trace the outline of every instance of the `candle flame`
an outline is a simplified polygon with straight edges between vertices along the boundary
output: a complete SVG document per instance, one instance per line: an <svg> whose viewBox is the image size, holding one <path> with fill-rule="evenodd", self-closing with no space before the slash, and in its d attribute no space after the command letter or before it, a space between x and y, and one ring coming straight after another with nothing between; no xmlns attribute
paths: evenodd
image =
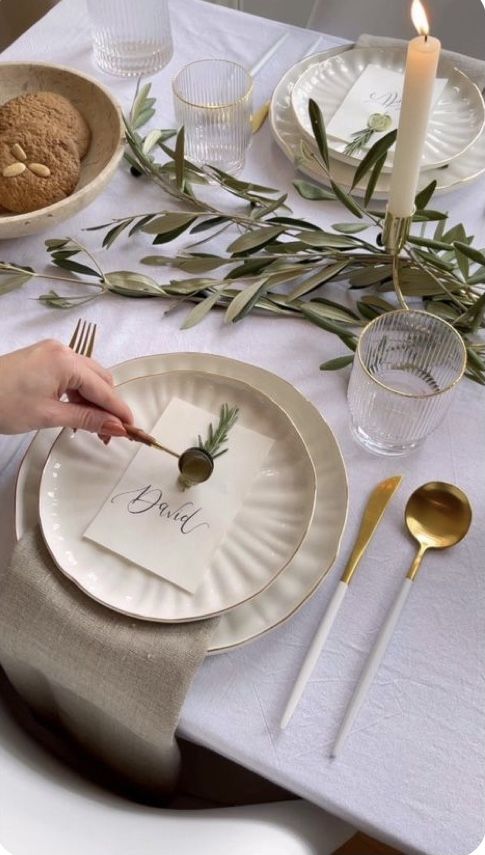
<svg viewBox="0 0 485 855"><path fill-rule="evenodd" d="M427 37L429 34L429 25L427 16L424 8L420 0L413 0L411 11L411 16L414 25L419 34Z"/></svg>

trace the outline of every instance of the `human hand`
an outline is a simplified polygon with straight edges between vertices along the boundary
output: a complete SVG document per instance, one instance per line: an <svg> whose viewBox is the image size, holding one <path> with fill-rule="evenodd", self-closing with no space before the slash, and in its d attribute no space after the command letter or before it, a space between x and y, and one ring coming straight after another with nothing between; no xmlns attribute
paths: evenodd
<svg viewBox="0 0 485 855"><path fill-rule="evenodd" d="M0 357L0 433L9 434L23 433L35 429L56 426L78 428L97 433L106 438L112 436L127 436L122 422L133 423L131 410L114 391L112 376L93 359L76 354L66 346L54 340L46 340ZM59 400L66 393L68 401Z"/></svg>

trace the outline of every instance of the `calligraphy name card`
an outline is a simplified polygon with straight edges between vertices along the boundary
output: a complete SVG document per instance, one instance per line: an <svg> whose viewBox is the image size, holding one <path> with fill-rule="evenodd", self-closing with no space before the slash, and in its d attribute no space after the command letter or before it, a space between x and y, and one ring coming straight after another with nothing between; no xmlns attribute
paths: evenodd
<svg viewBox="0 0 485 855"><path fill-rule="evenodd" d="M337 144L336 148L341 151L354 133L366 128L369 117L375 113L389 114L392 123L386 128L385 132L373 134L369 146L374 144L379 137L398 127L404 81L404 74L370 63L351 87L339 108L327 125L327 131L330 136L342 141L342 146ZM433 100L433 105L436 105L446 86L448 80L439 78L435 82Z"/></svg>
<svg viewBox="0 0 485 855"><path fill-rule="evenodd" d="M177 460L173 457L142 445L128 467L87 529L84 536L192 593L198 588L210 566L211 558L231 526L251 485L258 474L273 443L272 439L237 424L232 428L227 453L216 459L214 473L208 481L183 492L178 484ZM209 424L217 420L217 415L178 399L173 399L150 432L162 443L179 454L188 447L193 446L198 435L205 436Z"/></svg>

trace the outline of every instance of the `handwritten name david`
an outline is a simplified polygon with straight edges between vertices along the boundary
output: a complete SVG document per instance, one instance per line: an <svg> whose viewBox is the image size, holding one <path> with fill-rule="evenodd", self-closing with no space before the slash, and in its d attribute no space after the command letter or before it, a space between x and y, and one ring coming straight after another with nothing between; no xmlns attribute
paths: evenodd
<svg viewBox="0 0 485 855"><path fill-rule="evenodd" d="M136 515L155 511L161 519L169 520L177 524L181 534L188 535L201 528L210 528L209 523L201 519L202 508L195 506L193 502L189 501L184 502L176 507L172 507L163 497L163 490L149 484L144 487L122 492L113 496L110 501L113 505L119 500L130 514Z"/></svg>

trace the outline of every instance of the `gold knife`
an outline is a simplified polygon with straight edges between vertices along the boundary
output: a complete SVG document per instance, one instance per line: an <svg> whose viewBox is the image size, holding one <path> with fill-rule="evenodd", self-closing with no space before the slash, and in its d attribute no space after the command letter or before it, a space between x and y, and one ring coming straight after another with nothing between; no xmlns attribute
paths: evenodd
<svg viewBox="0 0 485 855"><path fill-rule="evenodd" d="M281 722L281 729L285 728L290 720L304 690L307 682L322 650L357 567L392 497L402 481L402 476L394 476L383 481L376 486L369 497L355 544L340 581L330 601L320 625L313 639L297 678L286 706Z"/></svg>

